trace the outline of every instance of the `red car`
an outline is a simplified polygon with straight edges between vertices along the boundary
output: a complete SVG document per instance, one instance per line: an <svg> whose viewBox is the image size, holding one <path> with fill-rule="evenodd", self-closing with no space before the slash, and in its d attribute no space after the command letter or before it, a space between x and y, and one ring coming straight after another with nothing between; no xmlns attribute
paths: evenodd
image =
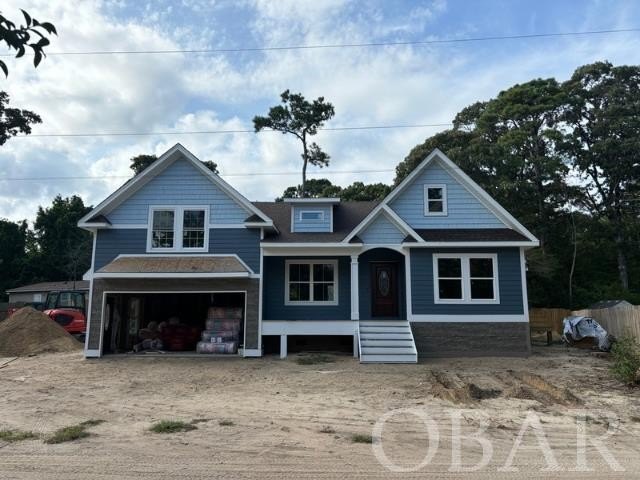
<svg viewBox="0 0 640 480"><path fill-rule="evenodd" d="M48 293L44 309L44 313L65 329L69 333L79 338L83 338L86 332L86 292L82 291L58 291Z"/></svg>

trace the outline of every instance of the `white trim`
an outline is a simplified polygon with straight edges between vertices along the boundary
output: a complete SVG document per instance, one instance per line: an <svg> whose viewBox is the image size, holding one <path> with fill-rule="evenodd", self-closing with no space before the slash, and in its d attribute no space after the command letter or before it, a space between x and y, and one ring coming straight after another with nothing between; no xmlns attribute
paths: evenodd
<svg viewBox="0 0 640 480"><path fill-rule="evenodd" d="M169 164L180 158L176 153L180 154L194 165L199 170L212 182L238 203L246 210L258 216L265 221L271 222L271 219L261 211L241 194L216 174L203 165L201 161L179 143L176 144L159 157L154 163L132 179L128 181L119 188L108 197L79 220L78 225L84 228L92 227L85 222L101 213L109 207L114 207L120 204L134 192L143 186L152 178L164 169L165 164Z"/></svg>
<svg viewBox="0 0 640 480"><path fill-rule="evenodd" d="M500 304L498 270L498 256L494 253L435 253L432 255L433 273L434 304L470 304L474 305L483 304ZM492 258L493 279L492 277L494 298L490 299L471 299L471 292L470 260L476 258ZM438 259L448 259L460 259L461 269L462 299L439 299L439 282Z"/></svg>
<svg viewBox="0 0 640 480"><path fill-rule="evenodd" d="M406 249L403 253L405 257L405 286L406 308L406 312L407 318L411 318L412 314L412 300L411 277L411 266L410 257L411 253L410 249Z"/></svg>
<svg viewBox="0 0 640 480"><path fill-rule="evenodd" d="M324 222L324 213L326 213L322 210L308 210L304 209L306 210L299 210L298 221L301 222ZM302 215L306 213L319 214L319 218L306 219L302 219Z"/></svg>
<svg viewBox="0 0 640 480"><path fill-rule="evenodd" d="M288 343L287 334L282 334L284 335L280 335L280 358L283 359L287 357L287 351Z"/></svg>
<svg viewBox="0 0 640 480"><path fill-rule="evenodd" d="M447 184L423 184L423 192L424 212L424 216L448 216L448 211ZM441 212L430 212L428 206L428 201L441 201L443 208ZM428 189L435 189L438 188L442 190L442 199L432 199L428 198Z"/></svg>
<svg viewBox="0 0 640 480"><path fill-rule="evenodd" d="M247 358L262 357L262 350L260 349L244 349L243 352L243 357Z"/></svg>
<svg viewBox="0 0 640 480"><path fill-rule="evenodd" d="M262 332L263 310L263 283L264 261L263 249L260 246L260 257L259 261L260 269L259 287L258 296L258 348L260 352L260 356L262 356ZM263 230L260 231L263 232Z"/></svg>
<svg viewBox="0 0 640 480"><path fill-rule="evenodd" d="M87 359L90 355L88 353L93 351L88 348L89 342L89 335L91 322L92 312L93 284L93 274L95 266L95 261L97 238L98 232L94 230L92 232L92 244L93 242L92 252L90 272L91 272L89 280L90 283L89 288L89 295L87 308L86 313L86 319L85 340L84 344L85 356ZM99 357L99 355L94 355Z"/></svg>
<svg viewBox="0 0 640 480"><path fill-rule="evenodd" d="M284 203L301 204L336 204L341 202L341 199L337 197L328 197L326 198L284 198L283 201Z"/></svg>
<svg viewBox="0 0 640 480"><path fill-rule="evenodd" d="M262 330L262 335L355 335L358 324L358 321L348 320L322 320L318 321L314 320L264 320Z"/></svg>
<svg viewBox="0 0 640 480"><path fill-rule="evenodd" d="M78 225L79 228L83 228L87 230L98 228L108 228L112 227L112 225L108 223L104 222L93 222L89 223L85 222L80 222L79 220Z"/></svg>
<svg viewBox="0 0 640 480"><path fill-rule="evenodd" d="M358 255L351 255L350 274L350 291L351 295L350 299L351 303L351 320L359 320L359 266Z"/></svg>
<svg viewBox="0 0 640 480"><path fill-rule="evenodd" d="M527 321L525 314L517 315L472 315L452 315L444 314L442 315L432 314L426 315L414 315L410 316L409 321L412 323L472 323L476 322L481 323L526 323Z"/></svg>
<svg viewBox="0 0 640 480"><path fill-rule="evenodd" d="M524 251L524 249L520 249L520 260L521 278L522 292L523 310L525 314L526 320L528 323L529 321L528 293L527 285L526 274L526 261Z"/></svg>
<svg viewBox="0 0 640 480"><path fill-rule="evenodd" d="M362 243L352 243L348 244L342 243L333 243L329 242L325 243L319 242L261 242L261 246L268 248L306 248L304 247L313 248L317 247L328 248L350 248L359 247L363 245Z"/></svg>
<svg viewBox="0 0 640 480"><path fill-rule="evenodd" d="M148 227L148 223L146 224L111 224L108 228L115 229L147 229Z"/></svg>
<svg viewBox="0 0 640 480"><path fill-rule="evenodd" d="M362 251L361 244L351 244L348 249L343 244L342 248L336 248L332 247L326 248L324 246L320 245L303 248L304 247L282 248L272 248L263 244L262 244L264 256L287 256L291 257L328 256L346 256L354 254L358 254Z"/></svg>
<svg viewBox="0 0 640 480"><path fill-rule="evenodd" d="M208 252L209 248L209 234L210 230L209 223L209 218L210 210L208 205L149 205L148 218L147 243L146 253L161 252ZM174 215L174 236L173 247L169 248L152 247L153 235L153 216L156 211L173 211ZM204 215L203 234L204 232L203 247L188 248L183 246L184 215L185 211L203 211Z"/></svg>
<svg viewBox="0 0 640 480"><path fill-rule="evenodd" d="M285 262L285 272L284 303L285 306L334 306L339 305L339 279L338 260L334 259L287 259ZM289 299L289 279L290 265L310 265L310 278L309 280L310 298L313 297L313 288L314 284L313 275L313 266L318 265L331 264L334 268L334 278L333 282L334 288L334 299L330 301L318 301L314 300L304 301L293 301ZM323 283L331 283L329 282L320 282Z"/></svg>
<svg viewBox="0 0 640 480"><path fill-rule="evenodd" d="M538 242L524 241L494 241L488 242L474 241L452 242L423 242L410 243L411 248L418 247L426 248L439 247L484 247L488 248L503 247L527 247L531 248L537 246Z"/></svg>
<svg viewBox="0 0 640 480"><path fill-rule="evenodd" d="M85 358L100 358L101 356L101 352L100 350L92 349L86 349L85 347L85 351L84 354Z"/></svg>

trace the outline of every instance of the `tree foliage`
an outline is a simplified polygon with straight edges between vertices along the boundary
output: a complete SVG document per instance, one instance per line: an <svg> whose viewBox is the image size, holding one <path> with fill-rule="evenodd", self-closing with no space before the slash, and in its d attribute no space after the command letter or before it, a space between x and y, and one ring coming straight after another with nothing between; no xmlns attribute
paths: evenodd
<svg viewBox="0 0 640 480"><path fill-rule="evenodd" d="M144 154L140 154L130 159L130 168L134 171L134 175L137 175L143 171L156 161L158 157L155 155ZM217 174L219 173L217 165L215 162L208 160L210 161L202 161L202 164L214 173Z"/></svg>
<svg viewBox="0 0 640 480"><path fill-rule="evenodd" d="M265 129L269 129L294 136L301 142L303 150L301 156L303 161L301 190L299 196L304 197L310 196L306 189L307 183L306 172L309 164L320 167L328 166L330 158L315 142L310 142L309 137L316 135L318 131L335 113L333 105L325 101L323 97L319 97L311 102L307 101L301 93L293 94L287 89L281 95L281 104L270 108L267 116L255 116L253 120L255 132L259 132Z"/></svg>
<svg viewBox="0 0 640 480"><path fill-rule="evenodd" d="M21 10L26 24L18 26L0 13L0 43L5 43L10 50L16 50L16 59L25 55L27 48L31 49L34 55L33 65L37 67L45 56L44 48L50 44L50 42L46 35L58 35L55 26L49 22L40 22L33 17L24 10ZM8 76L8 68L5 62L0 59L0 70L2 70L5 76Z"/></svg>
<svg viewBox="0 0 640 480"><path fill-rule="evenodd" d="M580 67L567 82L560 83L553 79L537 79L511 87L489 101L478 102L464 109L455 116L453 128L434 135L412 149L406 158L397 166L395 184L399 183L435 148L439 148L517 218L541 240L541 247L527 253L529 297L533 306L583 306L600 299L625 297L637 301L633 291L640 289L640 224L639 219L640 165L637 153L640 149L640 68L633 66L614 67L605 62Z"/></svg>
<svg viewBox="0 0 640 480"><path fill-rule="evenodd" d="M31 134L31 125L34 124L42 123L41 117L37 114L28 110L9 107L9 96L5 91L0 91L0 146L6 143L8 139L22 133L26 135Z"/></svg>
<svg viewBox="0 0 640 480"><path fill-rule="evenodd" d="M344 188L333 184L327 179L311 179L307 181L306 192L308 198L328 198L335 197L340 198L345 201L363 201L382 200L391 190L391 186L380 183L372 184L365 184L362 182L356 182ZM283 193L282 197L276 198L276 201L281 201L285 198L300 198L300 192L303 191L301 185L288 187Z"/></svg>

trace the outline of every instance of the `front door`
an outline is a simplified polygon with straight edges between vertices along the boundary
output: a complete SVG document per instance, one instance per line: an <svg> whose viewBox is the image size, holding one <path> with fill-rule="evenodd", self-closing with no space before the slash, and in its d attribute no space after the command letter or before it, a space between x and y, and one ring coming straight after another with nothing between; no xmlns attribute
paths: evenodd
<svg viewBox="0 0 640 480"><path fill-rule="evenodd" d="M372 317L398 317L397 268L398 263L388 262L380 263L372 263Z"/></svg>

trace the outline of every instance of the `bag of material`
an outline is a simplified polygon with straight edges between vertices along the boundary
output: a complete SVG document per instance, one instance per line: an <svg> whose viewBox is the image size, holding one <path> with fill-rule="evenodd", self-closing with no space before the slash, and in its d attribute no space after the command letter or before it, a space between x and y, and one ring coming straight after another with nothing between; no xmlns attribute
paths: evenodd
<svg viewBox="0 0 640 480"><path fill-rule="evenodd" d="M592 338L600 351L609 351L611 348L612 338L602 326L591 317L577 316L568 316L563 321L563 331L562 340L566 343L570 345L585 338Z"/></svg>

